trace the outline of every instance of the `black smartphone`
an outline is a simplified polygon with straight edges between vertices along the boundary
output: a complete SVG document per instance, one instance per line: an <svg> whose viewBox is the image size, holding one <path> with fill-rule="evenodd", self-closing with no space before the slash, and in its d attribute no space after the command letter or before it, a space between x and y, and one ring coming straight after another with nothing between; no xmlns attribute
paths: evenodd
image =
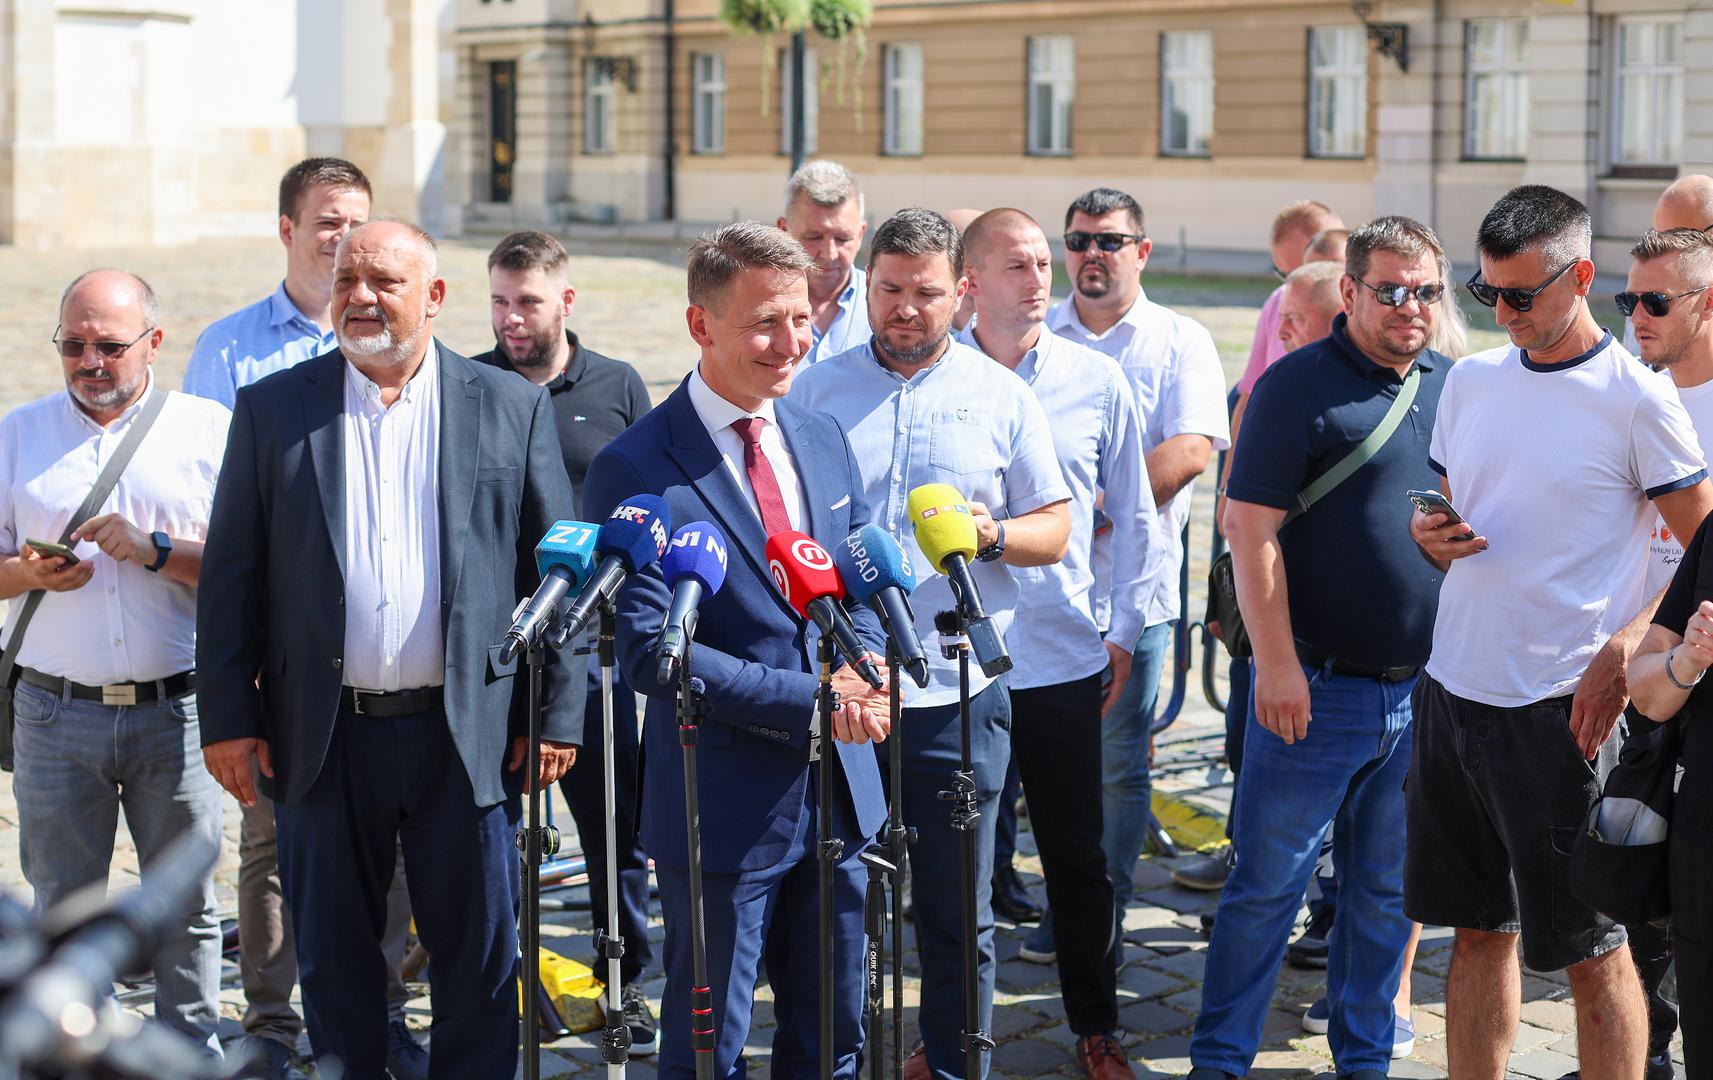
<svg viewBox="0 0 1713 1080"><path fill-rule="evenodd" d="M79 562L79 558L71 548L62 544L27 538L25 544L44 558L59 557L65 560L64 565L68 567Z"/></svg>
<svg viewBox="0 0 1713 1080"><path fill-rule="evenodd" d="M1407 493L1408 497L1418 510L1427 515L1439 513L1448 515L1445 524L1468 524L1465 520L1444 496L1440 491L1412 490ZM1473 527L1468 534L1452 539L1474 539Z"/></svg>

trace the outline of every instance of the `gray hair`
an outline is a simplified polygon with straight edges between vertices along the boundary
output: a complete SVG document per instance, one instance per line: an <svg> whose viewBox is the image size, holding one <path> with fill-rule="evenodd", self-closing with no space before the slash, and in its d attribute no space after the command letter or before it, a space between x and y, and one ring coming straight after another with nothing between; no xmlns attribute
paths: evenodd
<svg viewBox="0 0 1713 1080"><path fill-rule="evenodd" d="M807 197L813 204L825 208L834 208L849 200L855 199L859 215L864 212L864 196L857 178L848 168L834 161L823 159L807 162L793 173L786 184L784 205L786 215L800 197Z"/></svg>
<svg viewBox="0 0 1713 1080"><path fill-rule="evenodd" d="M151 328L158 327L160 323L160 316L157 298L153 289L146 280L131 272L112 268L95 268L81 273L68 284L61 294L60 308L62 312L68 300L80 285L93 275L110 273L121 275L132 283L139 299L139 305L146 325Z"/></svg>
<svg viewBox="0 0 1713 1080"><path fill-rule="evenodd" d="M730 284L743 272L760 269L806 278L816 265L799 243L787 233L774 226L755 221L738 221L697 238L690 248L687 269L687 291L689 304L716 310Z"/></svg>
<svg viewBox="0 0 1713 1080"><path fill-rule="evenodd" d="M341 258L352 238L365 229L384 224L400 225L413 240L426 262L426 272L424 280L431 282L438 277L438 245L433 236L419 226L411 222L388 217L376 217L352 228L340 240L335 251L335 263Z"/></svg>
<svg viewBox="0 0 1713 1080"><path fill-rule="evenodd" d="M1334 314L1340 309L1342 301L1338 289L1338 283L1346 273L1344 267L1337 262L1323 261L1304 264L1289 274L1285 280L1285 285L1299 287L1323 309Z"/></svg>
<svg viewBox="0 0 1713 1080"><path fill-rule="evenodd" d="M870 247L869 266L882 254L899 254L911 257L944 254L950 262L954 278L963 276L964 248L962 235L939 212L914 206L900 211L876 228Z"/></svg>
<svg viewBox="0 0 1713 1080"><path fill-rule="evenodd" d="M1347 240L1345 266L1347 273L1360 280L1368 276L1370 258L1375 251L1384 251L1406 258L1420 258L1426 255L1432 255L1437 265L1444 257L1444 249L1437 235L1430 227L1411 218L1399 215L1389 215L1375 219L1353 232Z"/></svg>

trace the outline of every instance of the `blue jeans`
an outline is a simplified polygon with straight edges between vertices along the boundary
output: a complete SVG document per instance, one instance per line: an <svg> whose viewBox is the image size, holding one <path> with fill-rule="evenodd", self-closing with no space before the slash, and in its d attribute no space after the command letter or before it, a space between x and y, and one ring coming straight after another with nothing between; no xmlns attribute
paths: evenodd
<svg viewBox="0 0 1713 1080"><path fill-rule="evenodd" d="M14 692L15 756L14 791L18 807L21 868L33 889L37 911L48 909L90 883L107 883L121 806L137 849L145 883L155 858L183 833L194 832L218 845L221 838L221 790L203 765L195 694L134 706L110 706L58 695L20 680ZM211 874L151 959L156 981L156 1014L165 1023L219 1053L216 1036L222 937Z"/></svg>
<svg viewBox="0 0 1713 1080"><path fill-rule="evenodd" d="M1291 746L1259 725L1250 706L1243 770L1236 787L1238 857L1220 899L1205 969L1201 1005L1191 1046L1192 1064L1246 1076L1257 1052L1284 951L1328 824L1336 819L1334 855L1341 893L1330 939L1327 998L1331 1006L1329 1040L1339 1074L1389 1067L1393 1036L1393 1006L1411 926L1403 910L1405 804L1402 789L1410 761L1411 680L1399 683L1339 675L1306 666L1312 715L1307 737Z"/></svg>
<svg viewBox="0 0 1713 1080"><path fill-rule="evenodd" d="M1103 785L1103 824L1102 849L1106 854L1119 918L1132 897L1134 868L1146 841L1151 799L1149 764L1150 731L1154 718L1164 662L1171 649L1175 620L1147 626L1135 644L1130 675L1118 701L1103 720L1102 741Z"/></svg>

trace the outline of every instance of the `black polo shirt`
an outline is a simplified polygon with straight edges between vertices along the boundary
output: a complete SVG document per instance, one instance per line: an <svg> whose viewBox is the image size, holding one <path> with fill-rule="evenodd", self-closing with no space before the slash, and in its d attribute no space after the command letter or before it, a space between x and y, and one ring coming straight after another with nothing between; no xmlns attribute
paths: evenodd
<svg viewBox="0 0 1713 1080"><path fill-rule="evenodd" d="M591 460L619 434L652 408L643 379L631 364L615 360L582 346L576 334L566 331L573 353L564 371L547 384L566 468L579 501L582 497L585 477ZM497 348L474 359L513 372L517 371L503 351ZM575 517L580 509L567 507L564 516Z"/></svg>
<svg viewBox="0 0 1713 1080"><path fill-rule="evenodd" d="M1410 489L1439 490L1439 476L1429 464L1429 441L1450 360L1430 350L1417 358L1421 382L1409 413L1379 454L1280 532L1292 624L1296 639L1348 663L1375 668L1422 664L1429 656L1442 574L1423 558L1409 534ZM1289 510L1307 484L1337 465L1377 427L1403 385L1398 373L1367 358L1347 336L1345 315L1338 315L1330 336L1285 356L1257 381L1246 411L1227 490L1229 499Z"/></svg>

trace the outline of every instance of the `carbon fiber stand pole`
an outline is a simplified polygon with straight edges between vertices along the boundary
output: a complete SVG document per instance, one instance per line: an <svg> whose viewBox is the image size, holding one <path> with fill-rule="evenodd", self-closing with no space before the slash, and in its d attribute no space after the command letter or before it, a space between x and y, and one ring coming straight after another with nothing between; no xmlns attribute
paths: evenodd
<svg viewBox="0 0 1713 1080"><path fill-rule="evenodd" d="M893 749L890 758L891 798L887 847L896 869L891 900L892 908L893 1055L895 1080L902 1080L906 1052L904 1041L903 972L904 875L907 846L915 841L915 831L904 824L903 812L902 733L902 702L900 678L901 659L894 644L889 644L891 713Z"/></svg>
<svg viewBox="0 0 1713 1080"><path fill-rule="evenodd" d="M960 610L957 616L958 636L950 646L942 637L942 650L947 659L957 658L959 666L959 704L961 768L952 775L952 790L939 792L940 798L952 802L951 825L960 835L963 948L963 987L965 1022L963 1037L966 1080L981 1080L983 1057L994 1045L990 1035L980 1027L976 898L977 894L975 832L980 817L972 760L969 672L970 650L967 638L963 636L965 623Z"/></svg>
<svg viewBox="0 0 1713 1080"><path fill-rule="evenodd" d="M902 1032L902 884L906 845L913 836L901 824L901 747L895 740L891 755L892 781L888 812L888 828L882 840L859 855L869 871L864 912L867 946L865 972L868 1019L866 1038L871 1080L881 1080L885 1073L883 1058L885 1048L884 974L887 925L887 887L892 888L893 1012L893 1076L901 1078L903 1063ZM900 661L895 645L889 641L888 653L891 730L890 739L899 738L901 712Z"/></svg>
<svg viewBox="0 0 1713 1080"><path fill-rule="evenodd" d="M607 960L607 999L603 1008L605 1020L601 1053L610 1080L625 1078L632 1036L623 1016L621 997L621 959L624 954L624 939L612 933L619 913L616 838L616 789L614 735L613 675L615 664L614 638L616 617L612 603L608 601L599 605L598 659L601 667L605 821L607 926L597 933L597 949Z"/></svg>
<svg viewBox="0 0 1713 1080"><path fill-rule="evenodd" d="M698 1080L712 1080L716 1042L712 998L708 968L703 893L697 753L699 704L691 673L691 658L696 615L692 611L686 621L684 654L679 665L677 711L684 783L691 913L691 932L694 983L691 992L691 1040Z"/></svg>
<svg viewBox="0 0 1713 1080"><path fill-rule="evenodd" d="M546 648L539 639L527 650L526 659L529 681L524 782L527 786L527 821L515 839L520 855L523 890L523 905L519 921L520 956L522 976L523 1080L540 1080L540 999L542 991L539 966L540 868L544 859L558 852L558 832L553 826L541 826L540 735L543 704L543 669Z"/></svg>
<svg viewBox="0 0 1713 1080"><path fill-rule="evenodd" d="M842 857L843 843L832 835L831 816L830 763L835 752L832 731L832 718L837 696L831 685L833 643L830 635L821 635L818 640L819 685L818 698L819 733L818 791L817 812L818 819L820 970L820 1075L823 1080L832 1080L834 1059L834 968L833 867Z"/></svg>

